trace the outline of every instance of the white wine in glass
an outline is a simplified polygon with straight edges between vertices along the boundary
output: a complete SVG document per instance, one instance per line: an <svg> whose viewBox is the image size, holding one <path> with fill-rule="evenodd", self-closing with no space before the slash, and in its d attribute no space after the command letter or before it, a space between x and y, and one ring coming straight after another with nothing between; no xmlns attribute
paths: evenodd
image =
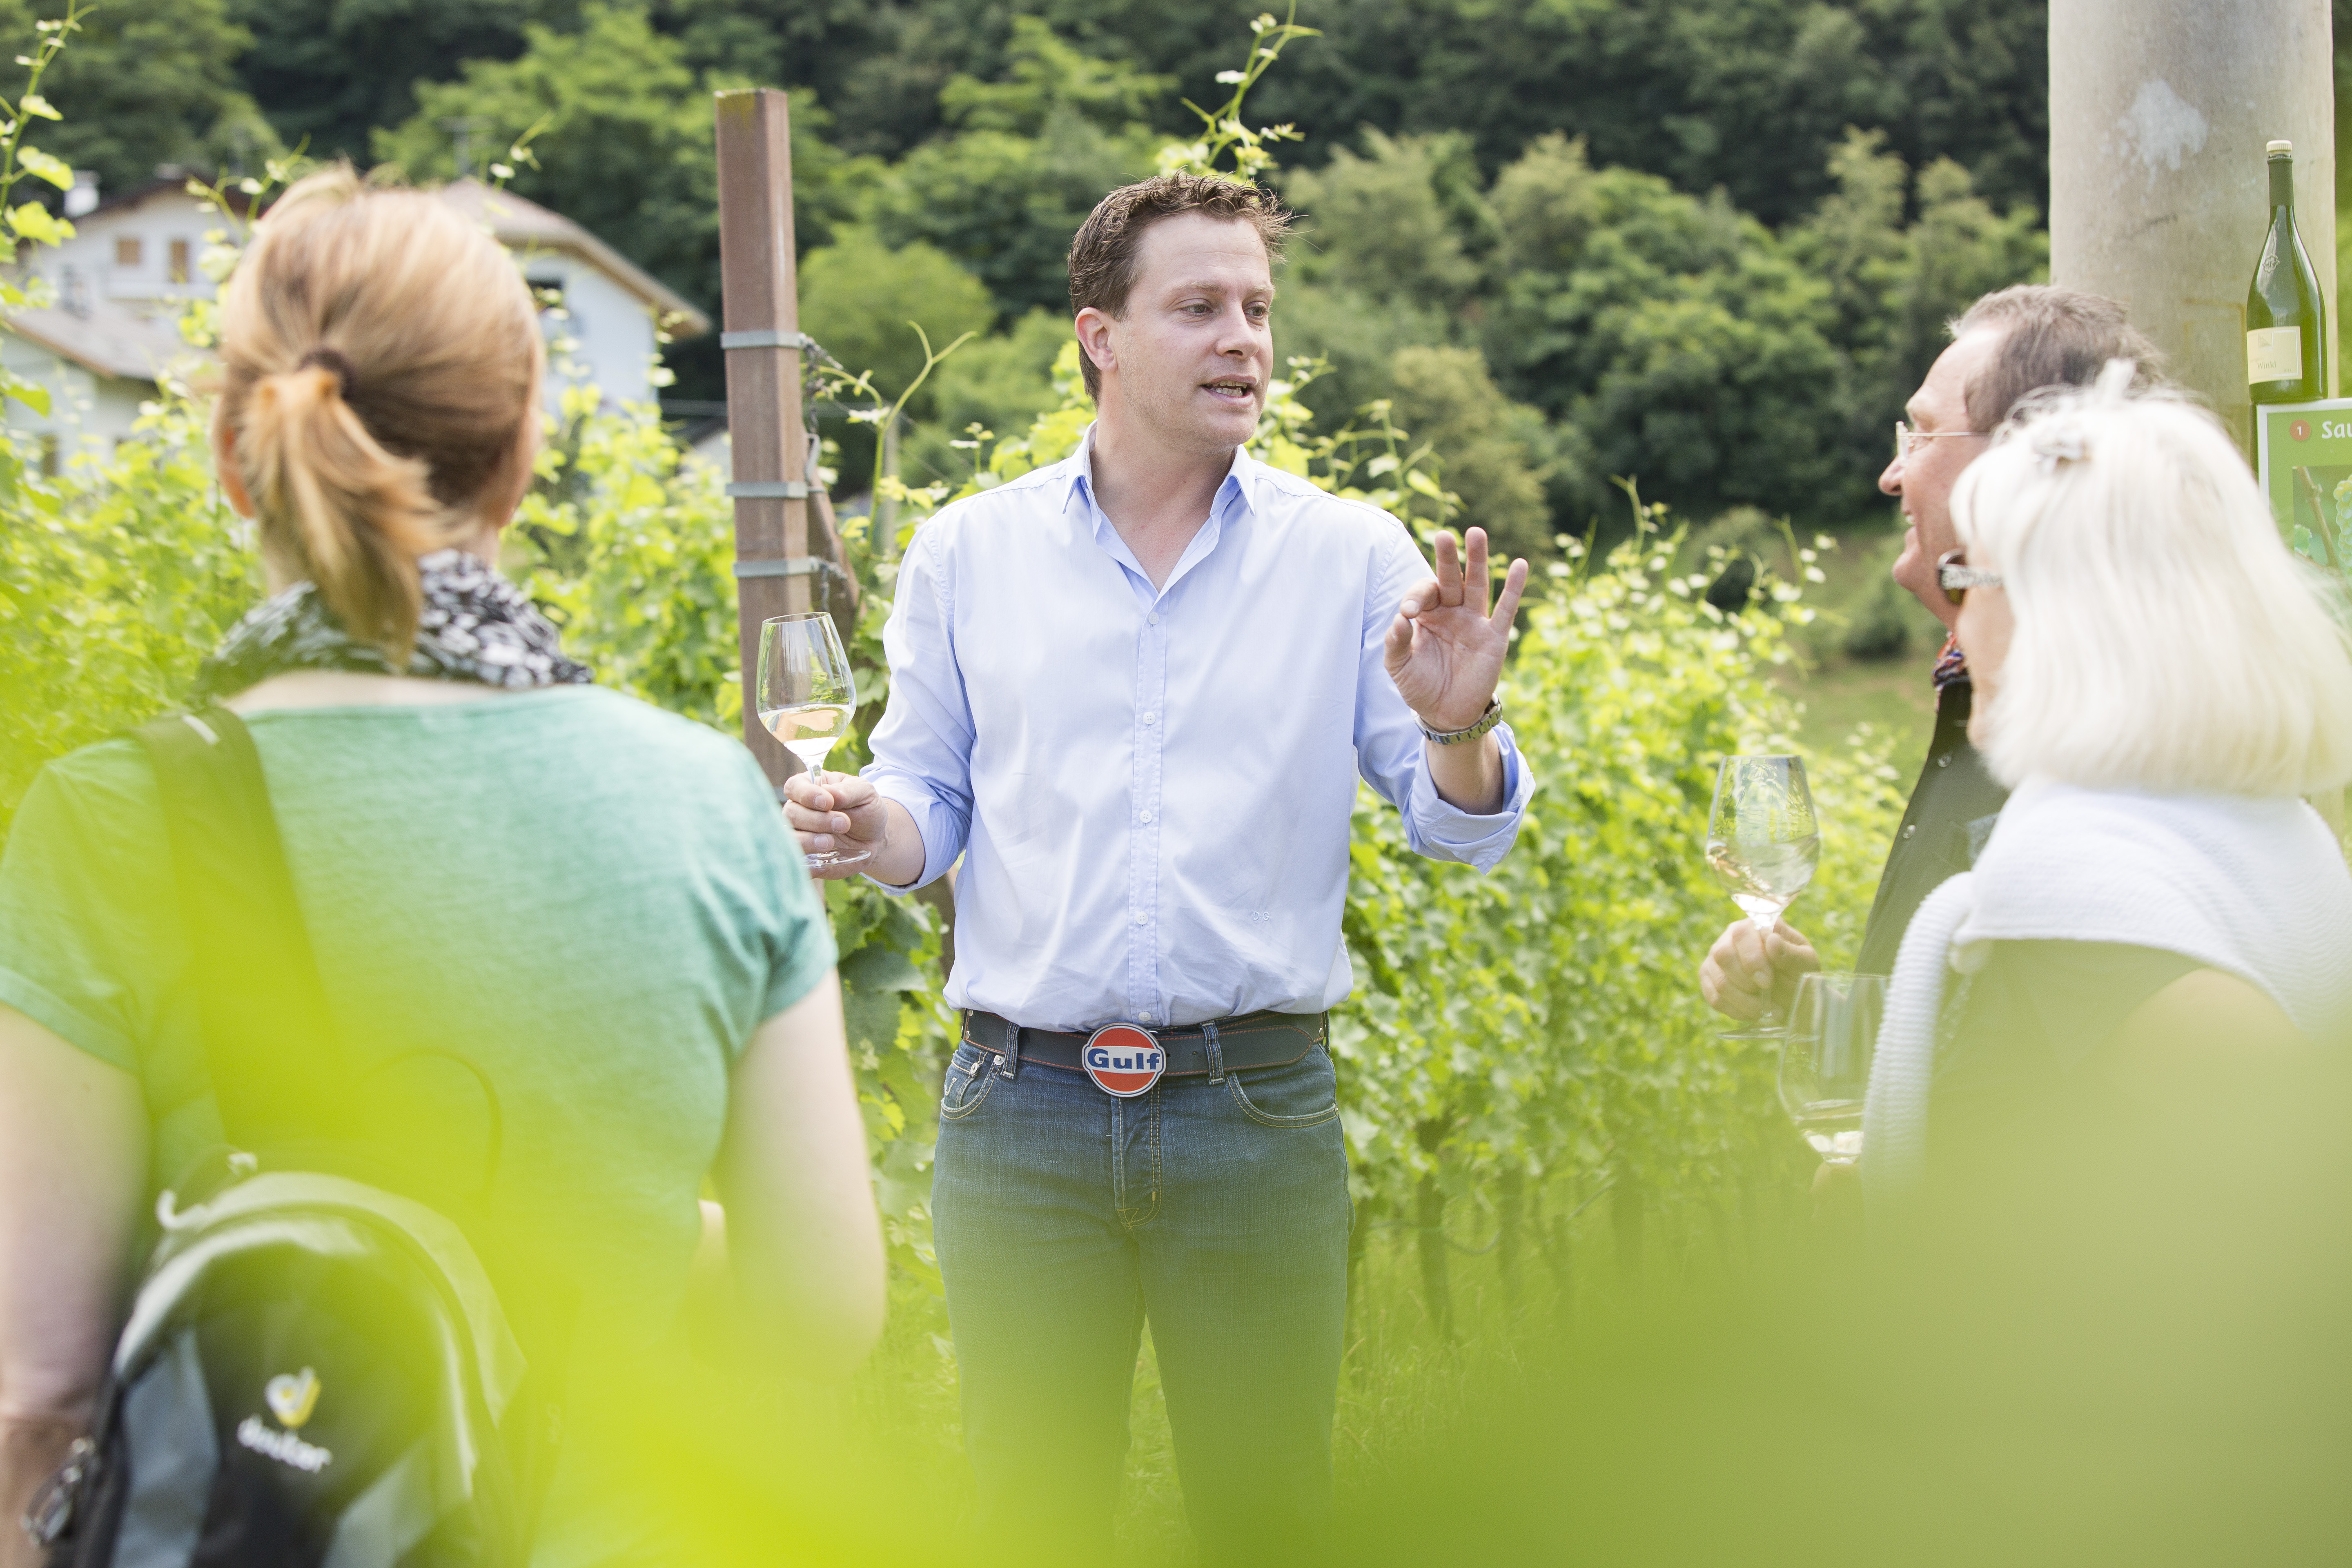
<svg viewBox="0 0 2352 1568"><path fill-rule="evenodd" d="M1706 864L1760 934L1769 941L1780 914L1811 880L1820 855L1820 834L1801 760L1792 755L1749 755L1727 757L1721 767L1706 843ZM1781 1031L1769 998L1755 1027L1724 1032L1722 1037L1732 1039L1778 1038Z"/></svg>
<svg viewBox="0 0 2352 1568"><path fill-rule="evenodd" d="M803 763L814 782L822 783L822 759L848 732L856 700L852 671L829 613L805 612L769 619L761 623L758 658L757 710L761 724ZM829 852L810 854L805 858L811 868L859 863L870 858L870 851L851 852L838 847Z"/></svg>

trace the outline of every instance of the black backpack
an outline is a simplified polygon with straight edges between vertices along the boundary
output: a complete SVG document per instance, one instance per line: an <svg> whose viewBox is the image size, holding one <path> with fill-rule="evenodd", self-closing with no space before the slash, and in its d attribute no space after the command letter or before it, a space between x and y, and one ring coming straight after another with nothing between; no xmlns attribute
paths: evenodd
<svg viewBox="0 0 2352 1568"><path fill-rule="evenodd" d="M216 1151L159 1200L157 1239L115 1352L96 1427L37 1497L23 1523L53 1568L270 1564L272 1568L438 1568L522 1563L560 1432L557 1376L568 1313L537 1299L529 1270L497 1247L478 1254L488 1205L436 1190L430 1135L380 1124L383 1095L344 1058L298 909L256 750L236 715L218 708L156 721L137 731L159 779L196 973L207 1068L233 1150ZM478 1083L489 1110L487 1168L495 1171L499 1120L495 1092L473 1068L458 1063Z"/></svg>

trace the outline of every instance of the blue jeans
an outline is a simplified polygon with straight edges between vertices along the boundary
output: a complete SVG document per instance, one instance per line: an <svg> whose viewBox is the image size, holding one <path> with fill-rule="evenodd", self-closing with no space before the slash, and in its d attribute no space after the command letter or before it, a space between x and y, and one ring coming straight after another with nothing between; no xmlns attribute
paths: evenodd
<svg viewBox="0 0 2352 1568"><path fill-rule="evenodd" d="M1080 1073L1024 1060L1008 1081L993 1056L964 1043L946 1073L933 1194L935 1236L960 1370L967 1445L979 1488L984 1535L1024 1554L1107 1562L1141 1326L1151 1325L1189 1519L1211 1561L1296 1561L1323 1536L1330 1506L1330 1431L1344 1328L1349 1204L1332 1062L1320 1044L1290 1066L1163 1079L1136 1100L1116 1100Z"/></svg>

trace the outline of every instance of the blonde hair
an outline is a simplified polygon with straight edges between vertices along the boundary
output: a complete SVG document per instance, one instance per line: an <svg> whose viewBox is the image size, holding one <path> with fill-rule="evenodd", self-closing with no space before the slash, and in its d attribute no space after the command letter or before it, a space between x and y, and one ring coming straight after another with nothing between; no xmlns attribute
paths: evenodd
<svg viewBox="0 0 2352 1568"><path fill-rule="evenodd" d="M474 534L485 494L521 479L535 435L543 352L530 295L511 259L493 240L429 193L364 185L345 164L297 182L261 221L225 293L219 334L223 381L217 417L233 438L234 461L257 510L264 553L290 575L310 580L352 636L405 658L421 609L416 559Z"/></svg>
<svg viewBox="0 0 2352 1568"><path fill-rule="evenodd" d="M2352 658L2332 583L2287 552L2252 474L2212 416L2173 395L2131 391L2132 365L2116 360L2093 387L2032 397L1954 487L1950 511L1971 565L2001 574L2016 623L1985 721L1985 756L1995 775L2011 785L2037 773L2086 787L2284 796L2334 788L2352 777Z"/></svg>

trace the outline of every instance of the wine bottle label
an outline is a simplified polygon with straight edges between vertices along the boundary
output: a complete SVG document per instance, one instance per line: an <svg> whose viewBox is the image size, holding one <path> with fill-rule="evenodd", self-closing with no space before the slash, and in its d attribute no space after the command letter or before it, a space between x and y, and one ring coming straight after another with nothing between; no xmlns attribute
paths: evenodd
<svg viewBox="0 0 2352 1568"><path fill-rule="evenodd" d="M2251 330L2246 333L2249 384L2303 379L2304 372L2300 327L2283 327Z"/></svg>

